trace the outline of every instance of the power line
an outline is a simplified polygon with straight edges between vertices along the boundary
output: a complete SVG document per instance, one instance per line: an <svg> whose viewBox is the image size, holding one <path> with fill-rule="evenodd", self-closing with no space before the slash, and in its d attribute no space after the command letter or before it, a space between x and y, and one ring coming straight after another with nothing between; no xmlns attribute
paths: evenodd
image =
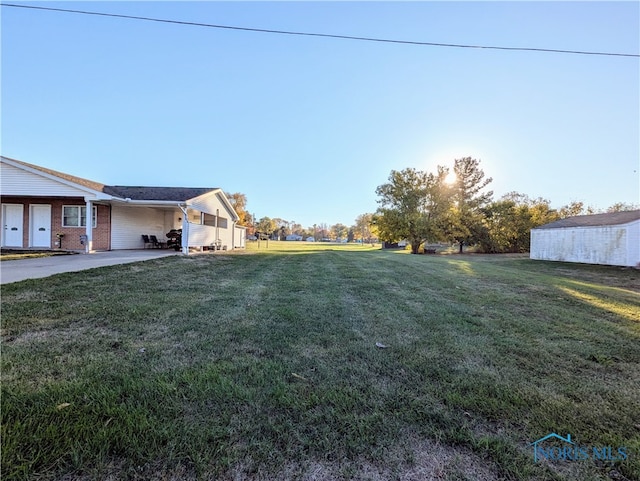
<svg viewBox="0 0 640 481"><path fill-rule="evenodd" d="M129 19L192 26L254 32L286 35L319 37L374 42L440 47L484 49L516 51L524 51L586 55L605 56L631 57L640 58L640 54L634 54L570 50L537 48L476 45L411 41L379 38L317 33L276 30L222 25L183 21L137 16L67 9L3 3L0 6L80 14Z"/></svg>

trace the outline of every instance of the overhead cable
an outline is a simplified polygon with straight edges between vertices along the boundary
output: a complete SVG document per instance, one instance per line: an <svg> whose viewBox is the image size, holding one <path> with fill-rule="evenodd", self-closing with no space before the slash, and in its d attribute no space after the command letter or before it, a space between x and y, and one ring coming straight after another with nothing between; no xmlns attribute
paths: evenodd
<svg viewBox="0 0 640 481"><path fill-rule="evenodd" d="M2 3L1 6L69 13L129 19L201 27L285 35L318 37L349 40L413 45L439 47L501 50L514 51L523 51L585 55L604 56L631 57L640 58L640 54L602 52L558 49L523 47L514 47L440 43L390 39L319 33L277 30L212 24L146 17L118 14L47 7Z"/></svg>

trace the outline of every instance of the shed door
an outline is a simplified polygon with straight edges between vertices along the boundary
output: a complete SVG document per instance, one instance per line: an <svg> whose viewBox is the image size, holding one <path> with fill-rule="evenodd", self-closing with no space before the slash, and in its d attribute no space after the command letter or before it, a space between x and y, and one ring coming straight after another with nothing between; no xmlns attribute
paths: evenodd
<svg viewBox="0 0 640 481"><path fill-rule="evenodd" d="M3 226L2 237L2 246L9 247L23 247L23 205L15 204L2 204L2 211Z"/></svg>
<svg viewBox="0 0 640 481"><path fill-rule="evenodd" d="M38 247L51 248L51 205L45 204L31 204L30 219L30 247Z"/></svg>

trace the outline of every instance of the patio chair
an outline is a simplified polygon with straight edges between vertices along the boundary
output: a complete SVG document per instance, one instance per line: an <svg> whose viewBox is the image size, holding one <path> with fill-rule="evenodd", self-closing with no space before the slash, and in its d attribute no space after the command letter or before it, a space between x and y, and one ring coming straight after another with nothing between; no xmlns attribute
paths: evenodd
<svg viewBox="0 0 640 481"><path fill-rule="evenodd" d="M141 235L143 242L144 243L143 248L147 249L147 246L154 247L154 243L150 240L149 236L144 234L142 235Z"/></svg>
<svg viewBox="0 0 640 481"><path fill-rule="evenodd" d="M150 235L149 237L151 242L155 248L164 248L166 244L162 242L159 241L155 235Z"/></svg>

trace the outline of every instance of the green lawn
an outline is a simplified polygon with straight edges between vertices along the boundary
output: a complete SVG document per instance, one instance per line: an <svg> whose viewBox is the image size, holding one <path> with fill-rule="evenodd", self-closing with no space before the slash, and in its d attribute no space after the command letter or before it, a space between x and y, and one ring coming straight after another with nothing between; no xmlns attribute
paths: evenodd
<svg viewBox="0 0 640 481"><path fill-rule="evenodd" d="M640 480L640 270L531 261L522 256L415 255L360 246L272 242L250 245L245 253L177 256L5 285L2 289L2 479L66 479L366 480L557 480ZM627 455L623 462L587 459L534 462L531 443L551 432L571 436L576 445L623 447ZM560 449L563 445L551 440L546 445Z"/></svg>

